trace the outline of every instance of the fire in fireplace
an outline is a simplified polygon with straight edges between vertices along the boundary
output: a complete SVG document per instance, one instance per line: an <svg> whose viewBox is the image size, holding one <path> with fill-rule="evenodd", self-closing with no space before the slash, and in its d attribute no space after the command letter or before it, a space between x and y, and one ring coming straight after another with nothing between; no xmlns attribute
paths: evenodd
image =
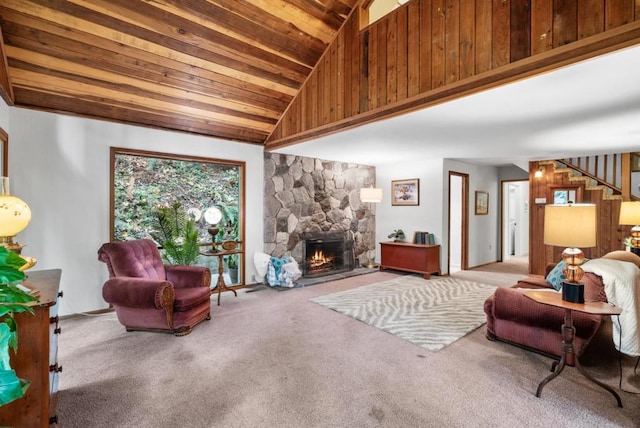
<svg viewBox="0 0 640 428"><path fill-rule="evenodd" d="M353 253L353 240L346 238L344 232L313 232L305 235L305 249L303 267L303 276L309 278L344 272L353 270L355 263Z"/></svg>

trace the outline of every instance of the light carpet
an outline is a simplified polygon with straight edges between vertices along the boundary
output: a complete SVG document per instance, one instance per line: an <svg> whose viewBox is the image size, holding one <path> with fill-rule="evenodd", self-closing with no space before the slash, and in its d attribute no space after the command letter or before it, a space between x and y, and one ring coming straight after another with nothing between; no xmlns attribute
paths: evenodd
<svg viewBox="0 0 640 428"><path fill-rule="evenodd" d="M311 301L361 321L431 351L438 351L486 323L483 307L485 299L495 291L497 286L453 278L443 278L428 280L412 275L408 275L394 279L310 299Z"/></svg>

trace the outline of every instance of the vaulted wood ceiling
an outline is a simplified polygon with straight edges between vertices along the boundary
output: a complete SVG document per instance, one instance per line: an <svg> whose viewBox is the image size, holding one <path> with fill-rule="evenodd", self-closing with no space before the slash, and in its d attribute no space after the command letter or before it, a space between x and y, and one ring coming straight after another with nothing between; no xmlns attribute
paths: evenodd
<svg viewBox="0 0 640 428"><path fill-rule="evenodd" d="M0 1L0 23L8 71L0 64L0 80L9 81L1 95L11 105L48 110L194 133L238 141L263 144L295 95L356 4L356 0L6 0Z"/></svg>

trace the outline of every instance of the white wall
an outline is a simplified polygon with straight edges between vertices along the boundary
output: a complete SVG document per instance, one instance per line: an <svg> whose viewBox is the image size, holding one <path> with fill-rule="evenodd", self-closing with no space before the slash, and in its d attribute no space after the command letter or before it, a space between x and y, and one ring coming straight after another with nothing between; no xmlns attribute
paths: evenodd
<svg viewBox="0 0 640 428"><path fill-rule="evenodd" d="M443 159L424 159L409 163L381 165L376 167L376 186L383 189L383 199L376 207L376 233L377 241L388 241L387 235L400 227L405 233L407 242L412 242L414 231L427 231L433 233L437 244L441 244L446 237L442 229L443 221L443 213L441 208L443 204ZM419 178L419 206L391 206L391 180L413 179ZM441 267L442 273L447 271L445 252L440 251ZM376 260L380 261L380 246L376 245Z"/></svg>
<svg viewBox="0 0 640 428"><path fill-rule="evenodd" d="M450 171L464 173L469 175L469 201L468 259L469 268L497 261L499 248L498 242L499 212L499 179L498 168L473 165L458 161L445 159L442 174L447 177ZM487 215L475 215L475 190L489 192L489 210ZM446 199L449 191L448 186L448 180L443 180L442 217L442 230L448 230L448 206ZM448 245L443 243L441 258L448 253Z"/></svg>
<svg viewBox="0 0 640 428"><path fill-rule="evenodd" d="M8 134L9 131L9 108L2 98L0 96L0 128L4 129Z"/></svg>
<svg viewBox="0 0 640 428"><path fill-rule="evenodd" d="M64 293L60 309L61 315L90 311L106 307L101 295L102 284L108 277L106 266L97 260L97 251L102 243L109 241L109 211L110 169L109 150L110 146L242 161L246 161L246 265L245 278L248 282L254 273L253 254L262 250L263 195L263 150L261 146L235 143L198 136L16 108L10 107L9 120L11 125L9 159L12 192L27 202L33 212L31 224L17 237L17 241L27 245L22 254L38 258L36 269L62 268L61 287Z"/></svg>

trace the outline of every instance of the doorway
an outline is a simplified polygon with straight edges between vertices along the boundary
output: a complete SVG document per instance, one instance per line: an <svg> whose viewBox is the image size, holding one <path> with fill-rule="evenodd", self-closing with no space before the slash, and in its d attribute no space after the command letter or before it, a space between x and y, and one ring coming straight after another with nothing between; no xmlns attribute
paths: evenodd
<svg viewBox="0 0 640 428"><path fill-rule="evenodd" d="M525 259L528 264L529 238L529 180L521 180L517 181L502 181L501 240L501 260L504 262L514 259Z"/></svg>
<svg viewBox="0 0 640 428"><path fill-rule="evenodd" d="M468 185L469 175L451 171L449 173L449 195L448 210L449 216L448 239L448 273L451 274L459 271L468 269L468 239L467 235L468 227Z"/></svg>

